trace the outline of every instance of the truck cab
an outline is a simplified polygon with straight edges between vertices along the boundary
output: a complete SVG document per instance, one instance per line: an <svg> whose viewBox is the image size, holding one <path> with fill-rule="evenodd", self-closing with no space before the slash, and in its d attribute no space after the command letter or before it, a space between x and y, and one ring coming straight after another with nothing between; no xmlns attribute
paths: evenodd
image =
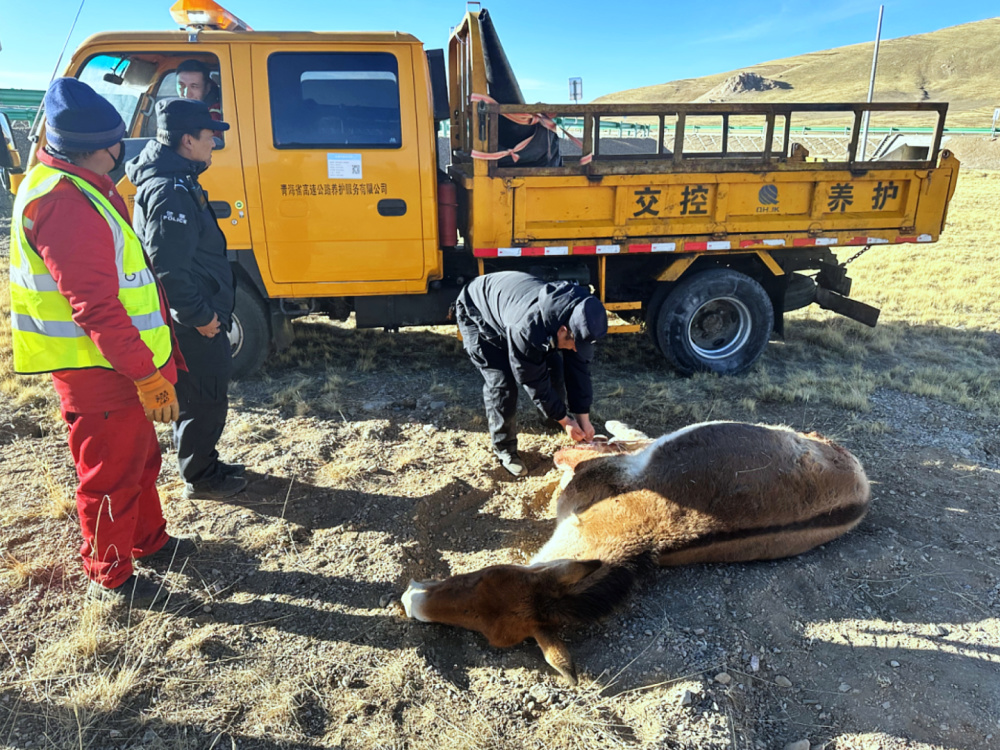
<svg viewBox="0 0 1000 750"><path fill-rule="evenodd" d="M112 103L126 121L126 157L131 160L156 133L155 103L179 95L177 66L195 59L210 70L209 90L231 130L217 133L211 168L199 177L224 232L241 283L233 342L238 373L257 369L272 338L287 339L288 315L322 309L345 318L350 309L343 300L372 295L423 294L442 273L437 211L437 151L428 60L421 44L414 36L395 32L371 33L248 32L231 25L228 30L191 28L172 32L100 33L83 41L64 73L79 78ZM122 172L112 175L131 208L136 191Z"/></svg>

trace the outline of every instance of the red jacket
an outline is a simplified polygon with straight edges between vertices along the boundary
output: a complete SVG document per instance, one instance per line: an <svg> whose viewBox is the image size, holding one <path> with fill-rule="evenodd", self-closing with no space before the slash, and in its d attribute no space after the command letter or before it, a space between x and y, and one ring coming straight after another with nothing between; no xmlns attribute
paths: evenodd
<svg viewBox="0 0 1000 750"><path fill-rule="evenodd" d="M64 411L82 413L109 411L135 405L139 399L134 382L155 373L152 352L142 340L118 297L119 288L112 233L106 220L79 189L67 181L61 181L55 189L26 206L25 216L33 220L33 228L24 230L31 246L37 251L73 310L73 320L84 329L114 369L94 368L53 372L53 381ZM127 207L110 178L70 164L39 150L38 159L44 164L81 177L102 192L125 220L130 221ZM179 349L174 341L173 356L159 369L170 382L176 382L177 367L185 368ZM160 287L161 311L165 321L170 321L170 311Z"/></svg>

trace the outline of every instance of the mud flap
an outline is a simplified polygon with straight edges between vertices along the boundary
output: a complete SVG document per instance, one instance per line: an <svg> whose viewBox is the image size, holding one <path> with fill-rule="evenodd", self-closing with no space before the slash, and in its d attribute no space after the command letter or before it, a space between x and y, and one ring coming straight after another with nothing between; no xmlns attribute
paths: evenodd
<svg viewBox="0 0 1000 750"><path fill-rule="evenodd" d="M880 313L879 309L829 290L822 287L817 287L815 301L822 309L827 309L872 327L876 326Z"/></svg>

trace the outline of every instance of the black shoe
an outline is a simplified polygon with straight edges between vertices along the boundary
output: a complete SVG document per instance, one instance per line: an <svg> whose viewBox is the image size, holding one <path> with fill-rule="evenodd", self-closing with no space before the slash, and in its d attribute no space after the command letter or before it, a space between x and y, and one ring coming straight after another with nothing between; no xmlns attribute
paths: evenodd
<svg viewBox="0 0 1000 750"><path fill-rule="evenodd" d="M188 499L205 500L216 500L228 498L241 492L245 489L248 483L245 478L225 474L221 479L210 484L200 485L185 484L184 498Z"/></svg>
<svg viewBox="0 0 1000 750"><path fill-rule="evenodd" d="M105 601L117 605L124 605L133 608L147 608L168 596L170 591L153 580L134 575L124 583L115 588L106 588L95 581L91 581L86 591L86 597L91 600Z"/></svg>
<svg viewBox="0 0 1000 750"><path fill-rule="evenodd" d="M503 467L511 474L517 478L526 474L527 470L525 465L517 453L497 453L496 456Z"/></svg>
<svg viewBox="0 0 1000 750"><path fill-rule="evenodd" d="M244 464L234 463L231 464L220 461L218 463L218 469L221 474L228 476L243 477L246 468Z"/></svg>
<svg viewBox="0 0 1000 750"><path fill-rule="evenodd" d="M193 536L170 536L165 545L155 552L140 559L142 563L149 565L169 564L173 562L179 564L186 558L196 553L198 549L197 542L200 538Z"/></svg>

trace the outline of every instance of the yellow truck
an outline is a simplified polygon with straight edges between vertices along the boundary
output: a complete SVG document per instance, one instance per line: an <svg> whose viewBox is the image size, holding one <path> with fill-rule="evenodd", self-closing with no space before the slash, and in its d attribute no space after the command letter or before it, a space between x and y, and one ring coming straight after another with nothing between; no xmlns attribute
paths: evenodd
<svg viewBox="0 0 1000 750"><path fill-rule="evenodd" d="M217 145L212 166L201 178L227 237L232 262L240 278L232 342L237 373L253 372L272 349L290 342L290 318L314 312L345 320L353 312L358 328L442 324L460 287L477 274L514 269L591 286L615 317L614 333L646 329L669 362L680 372L738 373L748 369L783 325L784 312L814 303L874 326L879 311L849 296L852 285L836 249L937 241L956 182L959 163L941 144L947 104L525 104L487 10L467 14L451 34L447 50L426 50L407 33L257 32L210 0L180 0L171 11L182 31L97 33L77 49L65 72L86 81L118 108L128 126L127 153L134 156L155 133L154 104L177 93L177 65L195 58L209 68L214 94L231 129ZM865 116L895 112L934 120L932 144L903 160L865 160L859 147ZM846 145L840 158L815 159L795 138L800 122L820 116L845 118ZM603 126L642 121L651 136L624 149ZM707 122L719 124L710 145L692 135ZM758 135L753 149L733 134L750 125ZM36 146L44 144L44 118L33 129ZM130 200L135 191L122 176L119 187Z"/></svg>

